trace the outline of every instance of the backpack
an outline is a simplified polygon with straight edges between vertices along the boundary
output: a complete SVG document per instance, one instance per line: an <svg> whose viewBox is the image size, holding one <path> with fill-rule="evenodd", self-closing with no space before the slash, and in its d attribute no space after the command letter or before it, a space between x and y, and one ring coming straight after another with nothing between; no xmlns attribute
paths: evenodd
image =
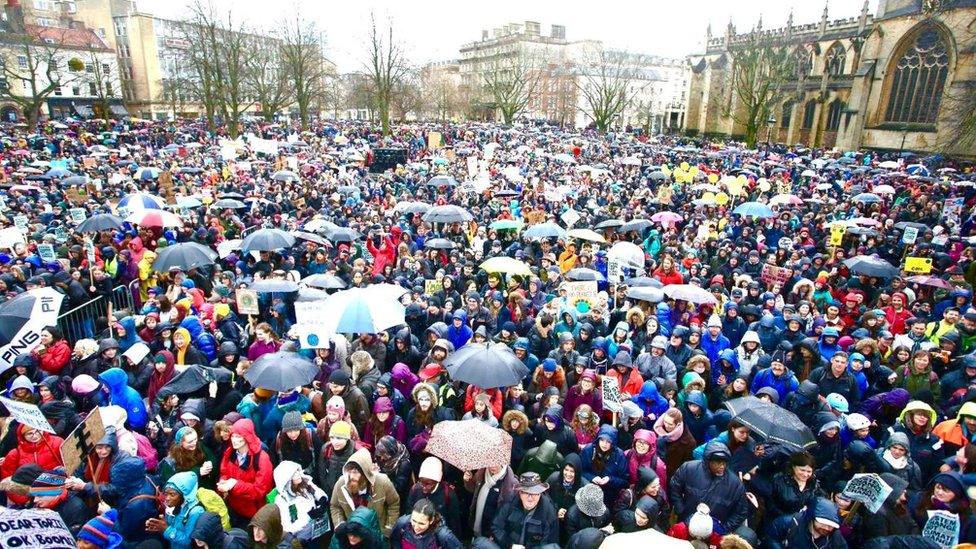
<svg viewBox="0 0 976 549"><path fill-rule="evenodd" d="M207 511L215 514L220 517L222 526L225 531L231 530L231 524L228 509L224 500L215 491L205 488L198 488L197 493L197 497L200 505Z"/></svg>

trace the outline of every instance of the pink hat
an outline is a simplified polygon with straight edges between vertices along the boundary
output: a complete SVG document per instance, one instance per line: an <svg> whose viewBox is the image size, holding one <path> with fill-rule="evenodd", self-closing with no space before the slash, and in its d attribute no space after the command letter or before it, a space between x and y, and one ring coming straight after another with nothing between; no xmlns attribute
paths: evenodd
<svg viewBox="0 0 976 549"><path fill-rule="evenodd" d="M326 404L326 408L327 412L336 412L340 414L340 415L344 415L346 410L345 405L343 399L339 396L335 395L328 399Z"/></svg>
<svg viewBox="0 0 976 549"><path fill-rule="evenodd" d="M72 381L71 387L73 392L79 395L86 395L96 390L99 386L99 382L89 375L85 374L81 374Z"/></svg>

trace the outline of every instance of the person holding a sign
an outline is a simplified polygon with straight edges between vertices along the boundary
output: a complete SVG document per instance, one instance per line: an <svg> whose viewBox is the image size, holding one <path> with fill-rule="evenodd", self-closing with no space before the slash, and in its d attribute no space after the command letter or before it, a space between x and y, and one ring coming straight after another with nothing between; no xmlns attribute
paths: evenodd
<svg viewBox="0 0 976 549"><path fill-rule="evenodd" d="M51 433L19 423L16 427L17 446L5 455L0 466L0 479L8 479L23 466L34 464L40 467L45 471L50 471L57 467L64 467L60 452L63 439ZM8 492L9 501L17 505L25 505L29 499L25 496L12 492Z"/></svg>
<svg viewBox="0 0 976 549"><path fill-rule="evenodd" d="M971 501L967 494L966 486L959 474L954 472L936 474L929 484L927 489L919 493L909 501L909 507L912 511L912 516L920 528L924 528L930 517L930 511L944 511L958 516L961 525L958 543L976 543L976 521L970 508Z"/></svg>

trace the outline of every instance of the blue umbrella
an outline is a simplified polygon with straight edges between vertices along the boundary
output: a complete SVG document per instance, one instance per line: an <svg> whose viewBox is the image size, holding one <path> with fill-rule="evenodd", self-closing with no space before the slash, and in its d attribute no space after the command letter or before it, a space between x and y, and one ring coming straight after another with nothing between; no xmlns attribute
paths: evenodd
<svg viewBox="0 0 976 549"><path fill-rule="evenodd" d="M138 169L134 177L135 179L140 180L149 180L154 179L158 177L160 173L160 169L153 167L143 167Z"/></svg>
<svg viewBox="0 0 976 549"><path fill-rule="evenodd" d="M912 175L930 176L930 172L927 167L921 164L913 164L906 167L906 172Z"/></svg>
<svg viewBox="0 0 976 549"><path fill-rule="evenodd" d="M732 212L739 215L766 218L775 217L775 214L768 205L757 202L745 202L736 207Z"/></svg>
<svg viewBox="0 0 976 549"><path fill-rule="evenodd" d="M547 223L549 222L533 225L524 231L523 230L522 237L533 239L554 238L566 238L567 234L563 228L553 223Z"/></svg>
<svg viewBox="0 0 976 549"><path fill-rule="evenodd" d="M122 198L118 204L119 207L124 207L130 212L136 211L142 209L164 209L165 203L161 198L144 193L131 193Z"/></svg>
<svg viewBox="0 0 976 549"><path fill-rule="evenodd" d="M45 175L52 178L64 178L69 177L74 175L73 173L65 168L60 167L56 167L48 170Z"/></svg>
<svg viewBox="0 0 976 549"><path fill-rule="evenodd" d="M870 193L861 193L854 197L853 201L857 202L870 203L877 203L882 202L882 198L876 194Z"/></svg>

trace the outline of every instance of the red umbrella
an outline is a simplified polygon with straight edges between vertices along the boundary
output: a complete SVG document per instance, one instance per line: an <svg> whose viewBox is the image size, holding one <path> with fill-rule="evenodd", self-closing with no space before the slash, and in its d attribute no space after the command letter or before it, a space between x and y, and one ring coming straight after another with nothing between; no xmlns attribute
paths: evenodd
<svg viewBox="0 0 976 549"><path fill-rule="evenodd" d="M181 227L183 224L182 220L176 215L170 212L162 210L145 209L137 211L129 215L126 219L127 222L144 227L156 227L160 228L167 227Z"/></svg>

